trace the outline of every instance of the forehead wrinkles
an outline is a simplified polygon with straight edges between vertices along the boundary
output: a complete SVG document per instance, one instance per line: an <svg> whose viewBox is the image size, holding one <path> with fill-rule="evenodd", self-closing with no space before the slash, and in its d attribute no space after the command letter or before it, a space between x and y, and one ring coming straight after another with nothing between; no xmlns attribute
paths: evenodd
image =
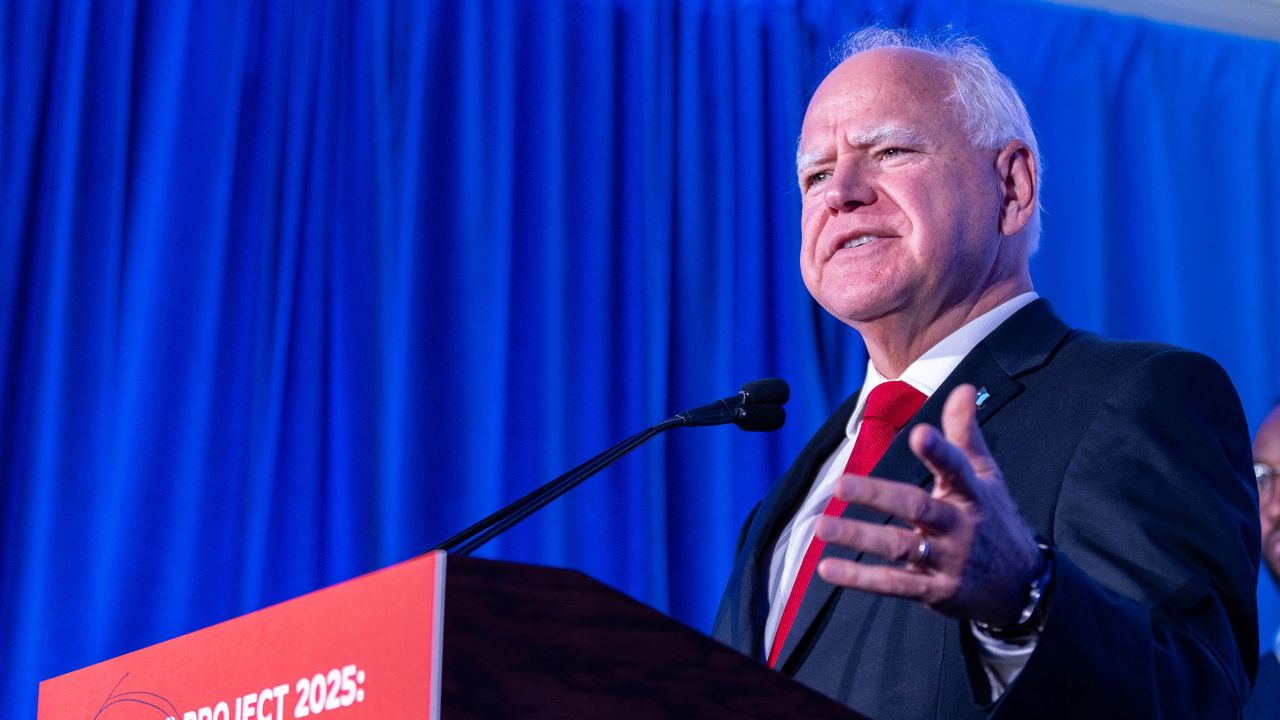
<svg viewBox="0 0 1280 720"><path fill-rule="evenodd" d="M828 76L815 94L806 113L797 146L796 163L798 174L816 163L832 160L841 142L855 147L891 143L922 145L931 132L940 112L950 115L944 122L956 123L960 119L951 97L955 90L954 74L943 59L926 52L899 48L886 48L858 54L845 61ZM881 121L869 128L859 126L863 118L868 122ZM924 122L924 132L915 122Z"/></svg>

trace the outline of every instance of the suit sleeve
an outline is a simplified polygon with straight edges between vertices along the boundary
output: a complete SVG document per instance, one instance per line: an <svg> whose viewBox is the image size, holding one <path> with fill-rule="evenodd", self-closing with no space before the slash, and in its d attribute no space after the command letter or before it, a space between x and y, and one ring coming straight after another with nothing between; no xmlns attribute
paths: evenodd
<svg viewBox="0 0 1280 720"><path fill-rule="evenodd" d="M1084 434L1068 466L1053 516L1052 543L1058 560L1046 626L1027 665L995 706L994 717L1041 717L1088 707L1090 718L1178 717L1238 718L1257 668L1256 584L1260 533L1248 435L1236 393L1224 371L1214 361L1192 352L1170 350L1150 356L1121 378Z"/></svg>

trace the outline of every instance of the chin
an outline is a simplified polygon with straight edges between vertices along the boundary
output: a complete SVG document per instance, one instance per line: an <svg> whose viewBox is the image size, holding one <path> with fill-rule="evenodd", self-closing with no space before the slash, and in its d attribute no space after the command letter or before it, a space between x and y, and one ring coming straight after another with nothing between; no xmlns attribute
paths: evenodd
<svg viewBox="0 0 1280 720"><path fill-rule="evenodd" d="M863 278L849 277L830 272L827 277L807 285L811 293L828 312L839 317L860 314L876 303L880 293Z"/></svg>
<svg viewBox="0 0 1280 720"><path fill-rule="evenodd" d="M818 301L828 313L844 323L854 327L879 320L893 314L896 310L901 310L904 304L900 302L895 302L881 293L873 296L863 294L852 296L848 294L840 294L834 297L829 296Z"/></svg>
<svg viewBox="0 0 1280 720"><path fill-rule="evenodd" d="M876 314L869 312L866 306L848 303L819 301L819 304L831 315L843 323L856 329L859 325L875 318Z"/></svg>

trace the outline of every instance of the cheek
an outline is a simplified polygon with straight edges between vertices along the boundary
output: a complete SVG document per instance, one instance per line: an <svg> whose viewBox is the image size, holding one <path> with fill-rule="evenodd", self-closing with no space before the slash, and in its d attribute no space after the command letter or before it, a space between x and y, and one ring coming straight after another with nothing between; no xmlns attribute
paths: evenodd
<svg viewBox="0 0 1280 720"><path fill-rule="evenodd" d="M988 174L963 163L950 162L934 168L928 174L913 177L911 200L916 209L937 219L945 218L950 222L961 226L988 225L994 223L999 210L999 187Z"/></svg>
<svg viewBox="0 0 1280 720"><path fill-rule="evenodd" d="M801 264L803 269L815 264L817 260L816 253L819 239L825 224L826 214L819 208L808 205L802 208L801 225Z"/></svg>
<svg viewBox="0 0 1280 720"><path fill-rule="evenodd" d="M939 274L960 282L967 278L978 281L987 275L999 249L992 226L993 218L989 208L979 203L957 203L955 194L950 192L938 192L922 198L916 206L920 211L915 215L922 240L917 249L917 261L934 269Z"/></svg>

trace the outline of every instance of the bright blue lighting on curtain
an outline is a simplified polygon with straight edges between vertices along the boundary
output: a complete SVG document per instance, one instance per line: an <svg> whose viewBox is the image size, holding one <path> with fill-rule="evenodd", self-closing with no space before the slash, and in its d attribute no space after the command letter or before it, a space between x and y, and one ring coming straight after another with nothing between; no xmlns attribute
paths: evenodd
<svg viewBox="0 0 1280 720"><path fill-rule="evenodd" d="M1107 333L1172 341L1212 354L1232 373L1255 423L1280 389L1280 315L1276 303L1280 49L1277 45L1046 4L993 0L901 2L600 0L385 2L64 2L0 3L0 651L0 716L34 717L36 681L406 558L638 429L767 374L788 377L796 391L786 429L770 437L717 429L679 431L646 447L493 544L488 556L577 567L698 627L706 627L726 576L739 522L828 411L861 380L865 359L858 339L815 309L797 275L798 200L791 166L803 109L839 36L871 20L926 29L952 23L983 39L1026 95L1047 161L1045 240L1032 268L1038 287L1072 323ZM1279 613L1268 583L1263 613Z"/></svg>

